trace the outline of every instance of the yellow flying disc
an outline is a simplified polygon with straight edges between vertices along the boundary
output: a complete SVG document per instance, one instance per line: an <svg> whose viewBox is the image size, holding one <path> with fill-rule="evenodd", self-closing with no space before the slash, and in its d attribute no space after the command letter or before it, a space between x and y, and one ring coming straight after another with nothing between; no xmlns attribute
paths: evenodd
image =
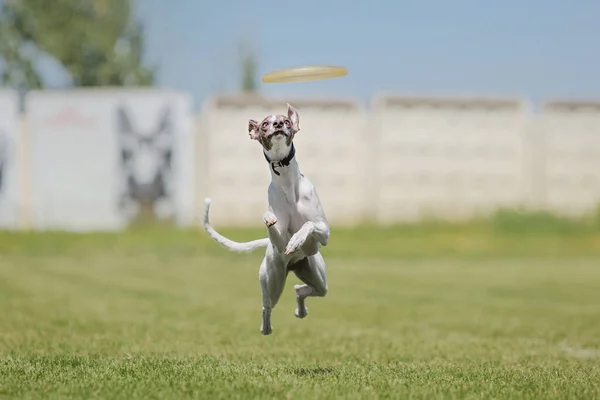
<svg viewBox="0 0 600 400"><path fill-rule="evenodd" d="M262 82L267 83L301 82L322 80L340 77L347 75L349 71L344 67L340 66L320 65L310 65L306 66L288 67L267 73L262 76Z"/></svg>

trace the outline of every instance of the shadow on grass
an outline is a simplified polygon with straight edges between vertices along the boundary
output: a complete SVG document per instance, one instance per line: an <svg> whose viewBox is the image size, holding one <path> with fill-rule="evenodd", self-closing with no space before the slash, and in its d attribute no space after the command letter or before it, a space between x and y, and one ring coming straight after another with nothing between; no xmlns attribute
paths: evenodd
<svg viewBox="0 0 600 400"><path fill-rule="evenodd" d="M329 367L310 367L306 368L295 368L291 369L292 373L298 376L317 376L328 375L334 373L336 369Z"/></svg>

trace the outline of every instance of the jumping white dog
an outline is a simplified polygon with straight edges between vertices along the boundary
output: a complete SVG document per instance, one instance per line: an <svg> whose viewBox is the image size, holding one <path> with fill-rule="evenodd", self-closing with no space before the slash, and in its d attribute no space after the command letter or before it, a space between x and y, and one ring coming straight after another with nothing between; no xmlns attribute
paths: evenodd
<svg viewBox="0 0 600 400"><path fill-rule="evenodd" d="M330 228L314 185L300 171L295 156L293 141L295 135L299 130L299 115L296 109L288 104L287 116L281 115L268 115L260 124L250 118L248 127L250 139L258 141L262 145L265 158L270 165L271 181L268 190L269 209L263 214L263 221L267 228L268 238L241 243L226 238L214 230L209 223L209 211L211 200L205 198L204 228L213 239L227 249L237 252L250 252L261 247L266 247L266 252L260 267L259 276L262 298L262 317L261 334L266 335L272 334L271 312L280 299L289 271L293 271L304 284L295 286L297 305L295 316L302 319L309 314L304 301L309 296L324 297L328 291L325 262L319 250L321 246L326 246L330 235Z"/></svg>

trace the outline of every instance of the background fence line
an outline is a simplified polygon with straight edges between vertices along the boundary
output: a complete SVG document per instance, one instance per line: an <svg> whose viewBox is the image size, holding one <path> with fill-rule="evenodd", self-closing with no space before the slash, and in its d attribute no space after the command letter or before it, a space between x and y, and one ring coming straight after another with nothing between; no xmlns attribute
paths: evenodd
<svg viewBox="0 0 600 400"><path fill-rule="evenodd" d="M158 215L170 207L178 226L198 225L205 195L213 198L212 221L215 226L257 226L267 205L266 192L270 177L258 143L247 138L247 120L259 120L271 113L285 113L287 101L300 111L300 129L295 141L300 168L315 184L331 223L339 226L363 223L390 224L427 218L459 219L484 216L500 208L543 210L570 216L583 216L594 211L600 201L600 102L548 101L536 113L528 101L516 98L421 97L380 94L373 97L368 108L354 99L276 98L254 95L216 95L204 102L199 113L192 112L187 94L155 89L80 89L68 91L31 92L25 99L26 115L18 115L18 107L8 105L18 96L7 91L0 91L0 133L14 143L5 163L0 196L3 229L119 230L126 226L132 217L116 205L126 191L131 201L142 201L126 190L125 173L134 174L141 194L144 182L156 183L159 176L169 180L160 186L169 194L152 200L152 208ZM143 137L161 137L146 151L141 138L129 162L125 154L123 129L130 129ZM131 127L119 119L121 109L128 109ZM157 164L161 156L173 163L166 166ZM81 167L72 170L73 162Z"/></svg>

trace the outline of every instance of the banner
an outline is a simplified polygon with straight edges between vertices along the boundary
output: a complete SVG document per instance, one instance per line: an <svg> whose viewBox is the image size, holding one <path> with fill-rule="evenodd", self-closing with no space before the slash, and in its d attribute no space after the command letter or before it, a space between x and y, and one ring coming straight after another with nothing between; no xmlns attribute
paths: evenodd
<svg viewBox="0 0 600 400"><path fill-rule="evenodd" d="M27 99L27 105L30 133L31 161L32 225L39 229L94 230L119 230L136 221L149 219L181 225L191 225L194 221L194 148L191 103L187 95L172 92L149 89L127 90L81 90L32 92Z"/></svg>
<svg viewBox="0 0 600 400"><path fill-rule="evenodd" d="M16 92L4 90L0 90L0 229L14 229L18 227L19 215L19 176L18 149L19 128L20 124L19 117L19 98Z"/></svg>

